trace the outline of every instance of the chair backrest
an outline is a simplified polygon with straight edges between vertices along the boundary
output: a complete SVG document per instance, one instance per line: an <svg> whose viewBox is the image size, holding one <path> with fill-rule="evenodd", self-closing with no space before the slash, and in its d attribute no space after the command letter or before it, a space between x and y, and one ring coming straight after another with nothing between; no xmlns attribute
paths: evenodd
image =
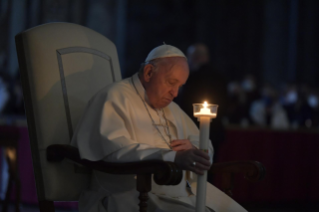
<svg viewBox="0 0 319 212"><path fill-rule="evenodd" d="M37 188L37 192L39 201L45 200L54 201L70 201L77 200L81 191L88 186L89 174L77 173L73 164L69 162L51 163L46 161L46 148L52 144L69 144L78 121L86 106L89 99L99 90L112 82L120 80L121 76L116 47L110 40L95 31L79 25L68 23L51 23L38 26L16 35L16 44L19 62L28 126L30 142L33 160L33 165Z"/></svg>

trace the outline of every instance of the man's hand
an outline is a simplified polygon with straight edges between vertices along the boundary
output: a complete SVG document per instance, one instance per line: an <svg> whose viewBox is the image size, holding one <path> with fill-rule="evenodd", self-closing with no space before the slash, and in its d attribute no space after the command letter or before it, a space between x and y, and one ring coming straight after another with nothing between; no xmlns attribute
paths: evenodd
<svg viewBox="0 0 319 212"><path fill-rule="evenodd" d="M202 175L203 175L205 170L209 170L211 165L209 155L206 153L200 150L196 149L188 149L190 150L177 151L176 154L175 159L175 163L181 168L185 170L189 170L192 171L197 174Z"/></svg>
<svg viewBox="0 0 319 212"><path fill-rule="evenodd" d="M173 151L179 151L192 149L196 149L188 139L183 139L181 140L174 140L171 142L171 146Z"/></svg>

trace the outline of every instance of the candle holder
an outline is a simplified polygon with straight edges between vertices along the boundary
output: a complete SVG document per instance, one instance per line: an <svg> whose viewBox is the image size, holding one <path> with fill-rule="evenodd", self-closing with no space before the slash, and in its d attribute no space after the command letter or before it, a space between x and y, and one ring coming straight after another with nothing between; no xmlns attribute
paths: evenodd
<svg viewBox="0 0 319 212"><path fill-rule="evenodd" d="M193 105L193 109L194 117L197 117L199 119L200 117L207 116L211 118L216 118L217 114L218 105L216 104L209 104L206 102L203 103L205 104L199 103L194 103Z"/></svg>
<svg viewBox="0 0 319 212"><path fill-rule="evenodd" d="M197 117L200 123L200 132L199 149L207 153L208 153L210 124L211 120L211 119L216 118L217 114L218 105L214 104L207 104L207 102L204 102L204 104L197 103L193 104L194 116L195 117ZM207 171L204 171L204 175L198 175L197 178L197 184L196 205L196 212L203 212L205 211L206 203L206 197L207 175Z"/></svg>

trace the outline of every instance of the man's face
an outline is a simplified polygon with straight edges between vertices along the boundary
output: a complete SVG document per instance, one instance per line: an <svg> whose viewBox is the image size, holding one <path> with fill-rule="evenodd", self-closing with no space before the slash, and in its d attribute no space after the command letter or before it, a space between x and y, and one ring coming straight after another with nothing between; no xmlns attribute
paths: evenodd
<svg viewBox="0 0 319 212"><path fill-rule="evenodd" d="M183 84L185 84L189 75L189 70L187 62L185 58L174 57L176 58L165 58L164 61L159 63L155 68L156 72L154 70L145 86L146 91L149 101L150 105L154 108L163 108L170 104L175 97L177 97L179 89Z"/></svg>

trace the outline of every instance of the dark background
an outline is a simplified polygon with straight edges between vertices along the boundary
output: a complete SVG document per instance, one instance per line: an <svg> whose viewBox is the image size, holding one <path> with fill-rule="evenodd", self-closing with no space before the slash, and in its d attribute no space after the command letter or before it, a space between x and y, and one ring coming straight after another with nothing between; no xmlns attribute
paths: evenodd
<svg viewBox="0 0 319 212"><path fill-rule="evenodd" d="M174 45L185 52L191 44L199 42L205 43L210 48L211 63L215 71L220 73L229 82L242 80L247 74L255 76L258 84L269 83L279 90L285 83L293 83L299 85L308 85L318 92L319 68L319 0L178 0L5 0L0 0L0 74L7 82L18 78L19 71L14 36L25 30L41 24L52 22L69 22L86 26L108 37L117 46L123 78L130 76L137 71L151 49L163 43ZM267 166L267 176L265 181L251 185L242 184L234 198L241 203L248 200L255 204L259 201L264 203L256 206L254 211L304 211L316 211L319 207L317 195L319 173L316 168L318 159L319 147L317 143L319 137L318 124L311 129L298 129L291 127L283 132L274 131L267 128L256 129L236 128L227 128L227 138L221 150L220 159L224 161L233 160L258 160ZM277 205L270 205L273 201ZM254 205L247 205L254 209Z"/></svg>
<svg viewBox="0 0 319 212"><path fill-rule="evenodd" d="M319 23L319 1L315 0L201 0L194 1L170 0L89 0L0 0L0 58L0 71L14 77L18 69L14 40L16 34L26 29L49 22L71 22L83 25L93 29L108 37L117 45L123 77L129 76L136 71L150 50L164 42L178 47L185 52L188 46L196 42L205 42L211 50L211 59L215 69L224 74L228 80L239 79L247 73L255 75L260 82L269 82L276 85L287 82L305 83L315 86L319 76L318 71Z"/></svg>

